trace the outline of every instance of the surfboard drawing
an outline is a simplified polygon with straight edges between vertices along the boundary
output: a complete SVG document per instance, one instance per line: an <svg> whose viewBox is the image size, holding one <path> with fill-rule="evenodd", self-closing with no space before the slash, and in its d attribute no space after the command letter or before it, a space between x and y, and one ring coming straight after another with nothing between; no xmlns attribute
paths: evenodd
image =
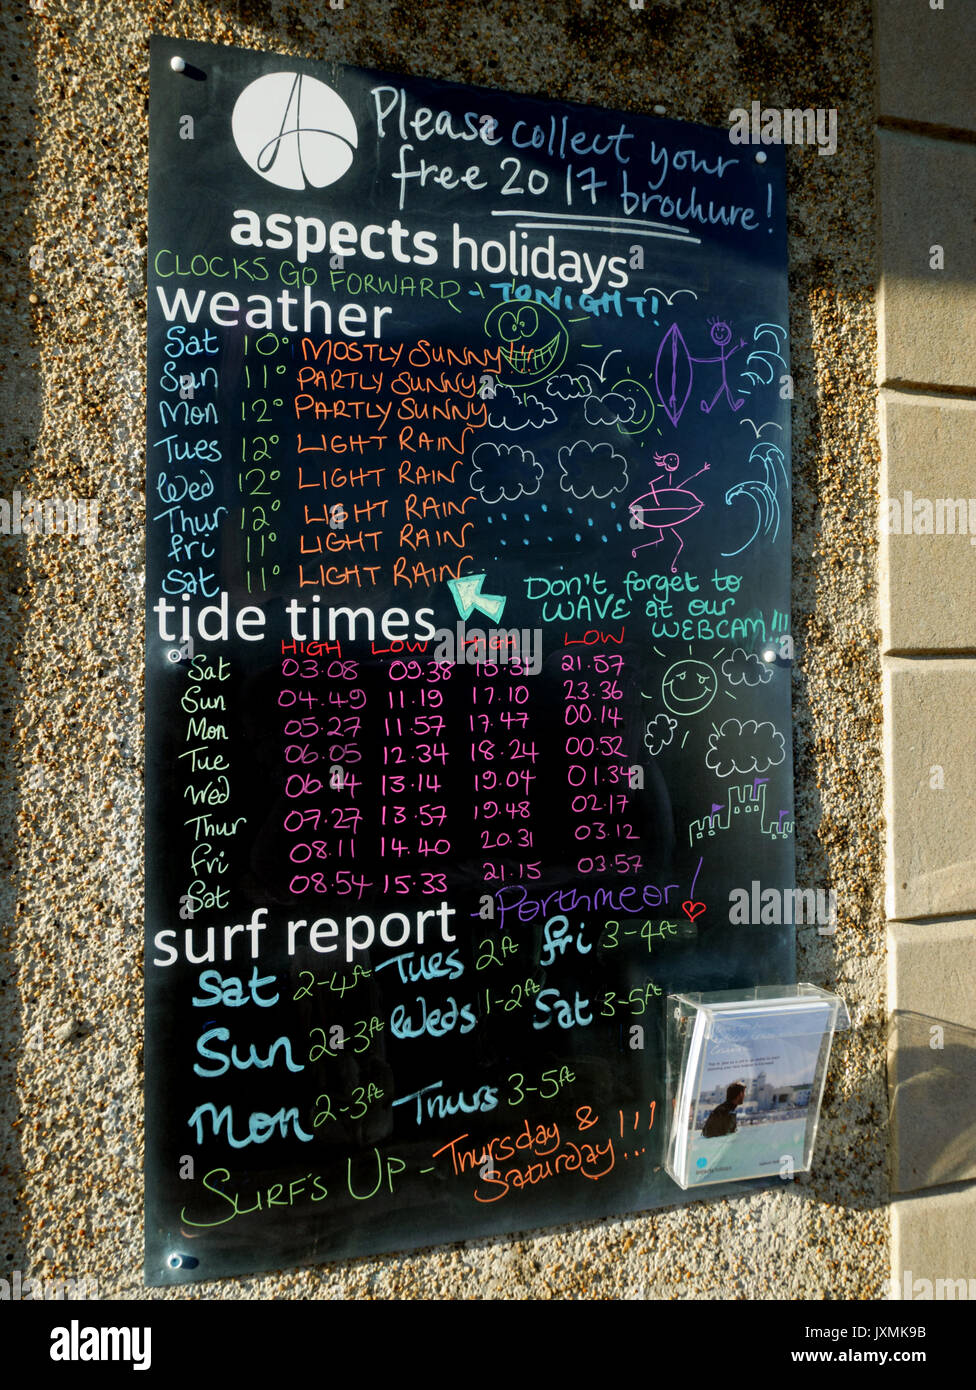
<svg viewBox="0 0 976 1390"><path fill-rule="evenodd" d="M691 392L693 373L692 359L682 334L676 323L671 325L661 341L655 362L654 379L659 398L672 424L677 425Z"/></svg>

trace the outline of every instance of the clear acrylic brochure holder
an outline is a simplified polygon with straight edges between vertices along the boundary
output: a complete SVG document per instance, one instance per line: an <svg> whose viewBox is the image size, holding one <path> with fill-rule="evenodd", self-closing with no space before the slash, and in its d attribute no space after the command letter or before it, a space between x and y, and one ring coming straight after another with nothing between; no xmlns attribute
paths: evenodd
<svg viewBox="0 0 976 1390"><path fill-rule="evenodd" d="M785 1179L810 1169L833 1034L850 1026L846 1006L838 996L810 984L759 987L705 994L669 994L667 1020L667 1079L670 1122L665 1169L683 1190L740 1180L777 1177Z"/></svg>

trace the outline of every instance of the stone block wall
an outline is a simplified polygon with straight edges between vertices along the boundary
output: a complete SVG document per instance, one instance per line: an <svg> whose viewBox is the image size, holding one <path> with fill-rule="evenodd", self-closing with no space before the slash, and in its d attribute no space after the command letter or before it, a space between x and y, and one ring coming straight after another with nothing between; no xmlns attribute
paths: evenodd
<svg viewBox="0 0 976 1390"><path fill-rule="evenodd" d="M880 0L876 8L880 419L882 456L880 557L886 780L888 960L893 1279L905 1298L973 1297L976 1292L976 768L976 236L976 91L971 60L976 44L976 8L966 4Z"/></svg>

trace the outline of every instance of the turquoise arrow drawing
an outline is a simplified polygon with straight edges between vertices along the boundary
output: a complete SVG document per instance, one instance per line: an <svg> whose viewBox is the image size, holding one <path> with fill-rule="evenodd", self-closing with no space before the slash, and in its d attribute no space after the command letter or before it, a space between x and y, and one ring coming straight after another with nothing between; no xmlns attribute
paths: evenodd
<svg viewBox="0 0 976 1390"><path fill-rule="evenodd" d="M500 621L506 602L506 598L498 595L483 595L480 590L487 576L483 573L447 581L460 615L465 621L476 609L494 621Z"/></svg>

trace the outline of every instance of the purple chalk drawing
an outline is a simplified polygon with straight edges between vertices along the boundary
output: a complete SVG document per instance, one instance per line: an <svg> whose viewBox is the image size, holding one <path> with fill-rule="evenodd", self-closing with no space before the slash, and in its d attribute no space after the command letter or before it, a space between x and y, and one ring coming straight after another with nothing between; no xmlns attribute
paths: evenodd
<svg viewBox="0 0 976 1390"><path fill-rule="evenodd" d="M691 392L693 375L692 361L682 334L677 325L673 324L663 337L659 347L655 363L654 378L659 398L672 424L677 425Z"/></svg>
<svg viewBox="0 0 976 1390"><path fill-rule="evenodd" d="M721 372L721 381L711 401L701 400L700 407L703 413L711 413L723 394L733 412L738 411L745 403L744 397L733 398L727 379L727 365L732 356L747 344L741 338L736 346L730 348L732 329L726 321L715 318L709 318L711 342L719 349L717 356L702 358L691 355L678 324L672 324L661 340L655 361L654 378L658 396L672 425L677 425L691 395L694 376L694 365L719 364Z"/></svg>
<svg viewBox="0 0 976 1390"><path fill-rule="evenodd" d="M703 413L710 413L724 392L732 412L739 410L745 403L744 397L733 399L727 380L726 365L732 355L746 345L745 340L740 338L737 346L726 352L732 337L732 330L727 322L717 319L710 319L711 327L710 334L712 341L719 350L718 357L702 358L691 358L693 362L702 364L711 363L719 363L721 368L721 382L710 403L702 399L700 406Z"/></svg>

